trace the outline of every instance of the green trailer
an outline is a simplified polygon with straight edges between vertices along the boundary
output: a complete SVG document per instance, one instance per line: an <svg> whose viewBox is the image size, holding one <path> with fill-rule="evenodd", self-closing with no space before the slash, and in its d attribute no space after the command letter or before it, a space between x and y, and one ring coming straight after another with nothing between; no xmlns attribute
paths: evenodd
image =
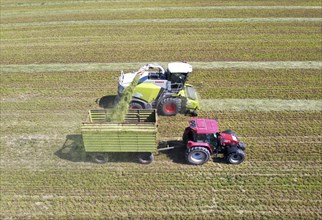
<svg viewBox="0 0 322 220"><path fill-rule="evenodd" d="M90 155L95 162L100 163L104 163L108 161L111 154L123 152L126 153L132 153L136 155L140 163L148 164L152 162L154 158L153 153L157 152L157 117L156 110L153 109L149 110L130 110L126 115L124 122L109 122L110 110L106 109L99 109L95 110L89 110L87 121L82 124L81 129L85 152Z"/></svg>

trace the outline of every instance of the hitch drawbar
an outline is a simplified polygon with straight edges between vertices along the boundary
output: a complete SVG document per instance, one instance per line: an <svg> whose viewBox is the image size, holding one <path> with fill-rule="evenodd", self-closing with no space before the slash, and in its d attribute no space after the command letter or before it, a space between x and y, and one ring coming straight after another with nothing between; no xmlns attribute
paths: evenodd
<svg viewBox="0 0 322 220"><path fill-rule="evenodd" d="M160 152L174 149L183 148L185 147L183 143L184 142L177 140L179 141L160 141L159 146L158 144L158 149L156 149Z"/></svg>

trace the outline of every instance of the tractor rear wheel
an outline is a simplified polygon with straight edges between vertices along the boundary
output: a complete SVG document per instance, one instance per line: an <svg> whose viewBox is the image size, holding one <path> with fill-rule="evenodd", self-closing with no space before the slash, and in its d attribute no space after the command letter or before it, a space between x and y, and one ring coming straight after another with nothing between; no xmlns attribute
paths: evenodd
<svg viewBox="0 0 322 220"><path fill-rule="evenodd" d="M137 155L138 159L141 164L149 164L153 162L154 158L154 157L153 153L149 152L142 152L144 153L140 153Z"/></svg>
<svg viewBox="0 0 322 220"><path fill-rule="evenodd" d="M210 154L209 150L203 147L194 147L190 149L187 149L186 154L186 159L188 163L195 165L201 165L205 163L209 160L210 156Z"/></svg>
<svg viewBox="0 0 322 220"><path fill-rule="evenodd" d="M236 149L236 150L229 152L227 156L227 162L231 164L239 164L243 162L245 158L245 154L243 150L239 149Z"/></svg>
<svg viewBox="0 0 322 220"><path fill-rule="evenodd" d="M108 162L109 158L107 153L95 153L91 154L91 155L93 162L102 164Z"/></svg>
<svg viewBox="0 0 322 220"><path fill-rule="evenodd" d="M164 98L160 103L158 107L158 110L160 115L169 116L174 116L180 111L181 103L179 99L177 98Z"/></svg>

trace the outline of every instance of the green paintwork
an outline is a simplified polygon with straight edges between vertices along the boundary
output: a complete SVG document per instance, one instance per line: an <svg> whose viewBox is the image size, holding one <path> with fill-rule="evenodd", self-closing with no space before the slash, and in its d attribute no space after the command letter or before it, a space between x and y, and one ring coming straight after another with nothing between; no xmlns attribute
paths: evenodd
<svg viewBox="0 0 322 220"><path fill-rule="evenodd" d="M107 122L109 111L105 109L98 110L90 110L88 121L82 124L81 128L83 140L86 152L156 152L157 148L156 138L157 140L157 116L155 110L129 110L129 112L126 116L126 121L123 123L117 123Z"/></svg>
<svg viewBox="0 0 322 220"><path fill-rule="evenodd" d="M185 97L187 100L186 105L186 109L196 110L200 110L200 105L199 101L198 96L193 86L189 84L185 84L184 89L183 89L178 92L179 93L173 96L178 96Z"/></svg>
<svg viewBox="0 0 322 220"><path fill-rule="evenodd" d="M156 85L152 83L146 82L139 84L136 86L133 95L134 93L134 97L142 99L149 103L150 103L155 100L158 96L160 92L161 88L161 87Z"/></svg>

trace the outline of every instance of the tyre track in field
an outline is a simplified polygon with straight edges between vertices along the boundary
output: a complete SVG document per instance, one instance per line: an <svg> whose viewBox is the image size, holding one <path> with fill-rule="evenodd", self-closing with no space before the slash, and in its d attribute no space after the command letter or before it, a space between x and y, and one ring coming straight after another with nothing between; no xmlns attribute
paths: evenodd
<svg viewBox="0 0 322 220"><path fill-rule="evenodd" d="M4 65L0 65L1 73L23 73L58 72L99 71L114 71L127 70L131 71L136 69L140 66L147 64L142 62L142 63L136 62L138 63L75 63L65 64L61 63L43 64L26 64L18 65L14 64ZM196 69L224 69L228 68L249 69L322 69L322 62L318 61L274 61L272 62L188 62ZM152 63L158 63L165 66L168 64L164 62L149 62Z"/></svg>
<svg viewBox="0 0 322 220"><path fill-rule="evenodd" d="M144 11L184 11L207 10L321 10L322 8L321 6L205 6L203 7L197 6L195 7L156 7L134 8L128 8L98 9L93 9L71 10L59 10L39 11L35 12L29 11L24 11L17 13L8 13L4 12L2 15L3 18L18 16L43 15L66 14L92 13L109 12L128 12L139 11L137 12ZM49 2L45 4L49 7ZM36 4L33 6L41 6ZM2 7L5 8L5 6Z"/></svg>
<svg viewBox="0 0 322 220"><path fill-rule="evenodd" d="M292 100L270 99L203 99L199 102L201 102L201 107L203 111L252 111L259 112L294 111L322 111L322 100Z"/></svg>
<svg viewBox="0 0 322 220"><path fill-rule="evenodd" d="M285 22L289 23L296 22L317 22L322 23L322 18L309 18L293 17L287 18L280 17L282 18L177 18L171 19L173 18L167 19L139 19L105 20L93 20L71 21L61 21L39 22L19 23L5 24L1 24L0 27L4 29L8 28L31 27L65 26L82 25L103 25L124 24L143 24L147 23L151 24L156 23L154 24L163 23L187 23L185 22L194 23L245 23L276 23Z"/></svg>

